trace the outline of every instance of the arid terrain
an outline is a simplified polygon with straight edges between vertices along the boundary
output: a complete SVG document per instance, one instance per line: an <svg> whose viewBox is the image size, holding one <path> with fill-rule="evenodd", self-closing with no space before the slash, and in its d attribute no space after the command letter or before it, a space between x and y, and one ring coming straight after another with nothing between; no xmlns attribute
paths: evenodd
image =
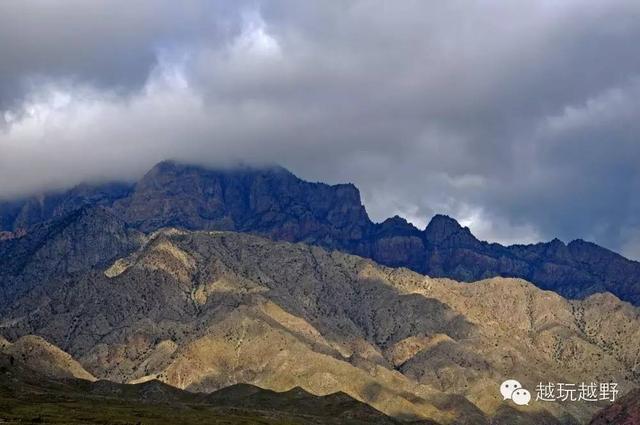
<svg viewBox="0 0 640 425"><path fill-rule="evenodd" d="M207 393L241 383L280 392L298 388L319 397L341 392L400 421L430 420L442 424L562 424L585 423L608 402L533 402L523 408L503 401L497 388L504 379L515 378L532 391L539 382L616 381L625 393L640 385L640 314L639 310L609 294L596 294L581 300L569 300L519 279L494 278L467 284L425 276L403 268L387 268L367 259L310 245L276 242L245 233L164 229L146 235L131 229L105 209L85 209L60 223L50 223L10 242L16 271L5 270L5 282L20 286L20 291L6 287L0 332L9 342L2 343L4 352L49 376L62 376L136 384L156 380L182 390ZM59 249L67 251L64 264L54 260Z"/></svg>
<svg viewBox="0 0 640 425"><path fill-rule="evenodd" d="M120 425L640 425L640 6L640 0L521 1L255 0L0 0L0 424Z"/></svg>
<svg viewBox="0 0 640 425"><path fill-rule="evenodd" d="M69 378L61 368L56 376L43 374L31 368L18 357L0 354L0 422L6 424L41 423L66 425L94 423L105 424L173 424L178 423L201 424L281 424L294 425L303 424L326 425L379 423L385 425L400 425L396 421L344 394L336 394L326 397L316 397L298 388L285 392L277 393L248 385L236 385L211 394L196 394L182 391L156 381L133 385L126 385L105 381L92 381Z"/></svg>

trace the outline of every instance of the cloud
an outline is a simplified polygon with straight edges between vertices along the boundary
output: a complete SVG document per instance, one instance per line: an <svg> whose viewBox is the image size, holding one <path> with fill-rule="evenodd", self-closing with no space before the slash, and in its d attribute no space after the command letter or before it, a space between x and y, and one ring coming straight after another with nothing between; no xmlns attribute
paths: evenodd
<svg viewBox="0 0 640 425"><path fill-rule="evenodd" d="M169 157L209 164L236 162L280 163L304 178L331 182L352 181L361 188L366 206L376 221L397 213L423 226L432 214L440 211L458 217L484 239L508 242L585 237L637 258L640 204L636 195L640 186L640 130L636 118L640 110L640 58L634 50L640 39L640 6L634 1L615 0L610 2L585 1L512 3L339 1L310 4L296 1L188 2L181 8L170 2L96 2L97 6L73 1L57 7L45 2L5 2L0 5L0 52L3 58L0 77L0 198L66 187L86 180L135 179L156 162Z"/></svg>

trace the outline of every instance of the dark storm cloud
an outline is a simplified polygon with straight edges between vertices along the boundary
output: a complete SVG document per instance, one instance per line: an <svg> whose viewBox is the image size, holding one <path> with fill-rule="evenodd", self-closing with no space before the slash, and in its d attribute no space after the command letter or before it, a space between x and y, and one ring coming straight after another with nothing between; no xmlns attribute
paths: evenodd
<svg viewBox="0 0 640 425"><path fill-rule="evenodd" d="M165 0L107 1L66 0L62 2L9 0L0 3L0 55L2 62L0 69L0 105L10 105L43 80L50 78L86 82L101 88L119 89L122 94L140 87L145 83L152 68L157 62L156 57L159 49L196 42L204 36L211 43L216 43L233 29L231 25L235 10L230 9L222 3L186 1L176 8L174 2Z"/></svg>
<svg viewBox="0 0 640 425"><path fill-rule="evenodd" d="M0 138L0 194L5 196L67 186L86 179L134 178L155 162L170 157L212 164L234 162L279 162L306 178L334 182L352 181L362 188L365 203L375 220L398 213L421 225L436 211L456 216L484 238L506 242L585 237L640 259L640 166L640 124L640 55L635 54L640 37L640 5L634 1L439 2L405 1L400 2L342 1L335 2L259 1L255 2L189 2L183 7L157 2L95 3L67 3L61 8L44 3L2 2L0 17L0 103L5 123Z"/></svg>

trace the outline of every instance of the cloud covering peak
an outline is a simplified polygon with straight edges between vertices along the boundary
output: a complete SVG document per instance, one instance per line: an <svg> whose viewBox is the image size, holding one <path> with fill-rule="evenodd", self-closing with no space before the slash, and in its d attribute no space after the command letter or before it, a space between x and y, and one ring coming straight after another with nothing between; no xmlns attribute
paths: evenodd
<svg viewBox="0 0 640 425"><path fill-rule="evenodd" d="M308 3L292 1L184 2L145 1L65 2L5 1L0 6L0 198L68 187L83 181L137 178L155 163L167 158L212 165L234 163L279 163L304 178L329 182L352 181L361 188L367 209L376 220L399 213L420 226L436 211L455 216L483 239L522 243L557 236L565 240L582 237L640 259L640 123L640 58L635 48L640 40L640 6L636 1L497 2L349 1Z"/></svg>

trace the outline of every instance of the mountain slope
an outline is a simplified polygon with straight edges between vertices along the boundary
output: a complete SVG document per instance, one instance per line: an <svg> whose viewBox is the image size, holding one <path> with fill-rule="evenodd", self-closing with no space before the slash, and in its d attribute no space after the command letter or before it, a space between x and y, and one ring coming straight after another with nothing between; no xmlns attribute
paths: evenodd
<svg viewBox="0 0 640 425"><path fill-rule="evenodd" d="M21 237L0 241L0 312L4 305L11 304L21 294L46 283L54 282L63 283L76 274L89 271L94 267L104 266L115 259L131 252L141 245L145 238L143 234L127 225L102 207L84 207L57 219L33 226L26 234Z"/></svg>
<svg viewBox="0 0 640 425"><path fill-rule="evenodd" d="M96 379L88 372L74 359L68 354L46 341L40 337L32 335L28 335L20 338L12 344L0 337L0 352L9 357L11 363L18 361L28 368L38 371L39 374L53 378L77 378L92 381Z"/></svg>
<svg viewBox="0 0 640 425"><path fill-rule="evenodd" d="M616 381L627 390L639 384L640 347L630 342L640 340L640 311L610 295L595 295L583 301L569 301L521 280L495 278L471 284L429 278L404 269L388 269L363 258L301 244L278 243L250 235L225 232L191 232L167 229L151 235L143 247L128 257L117 260L102 273L89 272L63 285L27 294L3 314L0 331L11 340L30 333L40 335L71 353L94 376L122 382L141 382L157 379L179 388L207 392L241 382L281 391L299 387L319 396L341 391L390 415L405 418L428 418L442 423L471 424L489 423L491 417L511 418L492 423L511 423L514 415L525 419L569 415L584 422L602 403L539 404L507 411L496 389L505 378L517 377L528 389L540 382Z"/></svg>
<svg viewBox="0 0 640 425"><path fill-rule="evenodd" d="M128 196L133 186L132 184L115 182L96 185L83 184L63 192L54 192L26 198L13 200L0 200L0 231L19 234L37 224L45 222L57 217L61 217L86 206L111 206L115 200Z"/></svg>
<svg viewBox="0 0 640 425"><path fill-rule="evenodd" d="M66 192L11 202L0 202L0 240L15 238L23 234L34 225L50 219L58 219L83 206L102 206L131 226L146 232L169 226L195 230L229 230L255 233L272 239L315 244L328 249L336 249L373 259L378 263L393 267L404 267L435 277L448 277L461 281L472 281L497 276L524 278L542 288L552 290L568 298L583 298L594 293L608 291L625 300L640 306L640 263L628 260L595 244L577 240L566 245L558 240L532 245L503 246L479 241L465 228L449 217L436 215L424 230L419 230L398 216L378 224L370 221L361 202L358 190L351 184L330 186L325 184L305 182L282 168L252 168L210 169L167 161L157 165L134 185L117 183L93 186L83 185Z"/></svg>
<svg viewBox="0 0 640 425"><path fill-rule="evenodd" d="M177 423L204 424L218 423L231 424L347 424L355 425L371 423L385 425L391 425L399 423L364 404L342 394L335 394L324 397L317 397L299 389L278 393L246 385L226 388L209 395L184 392L156 381L135 385L123 385L106 381L92 382L73 379L58 380L46 375L11 357L0 354L0 423L44 423L59 424L118 423L171 424Z"/></svg>

